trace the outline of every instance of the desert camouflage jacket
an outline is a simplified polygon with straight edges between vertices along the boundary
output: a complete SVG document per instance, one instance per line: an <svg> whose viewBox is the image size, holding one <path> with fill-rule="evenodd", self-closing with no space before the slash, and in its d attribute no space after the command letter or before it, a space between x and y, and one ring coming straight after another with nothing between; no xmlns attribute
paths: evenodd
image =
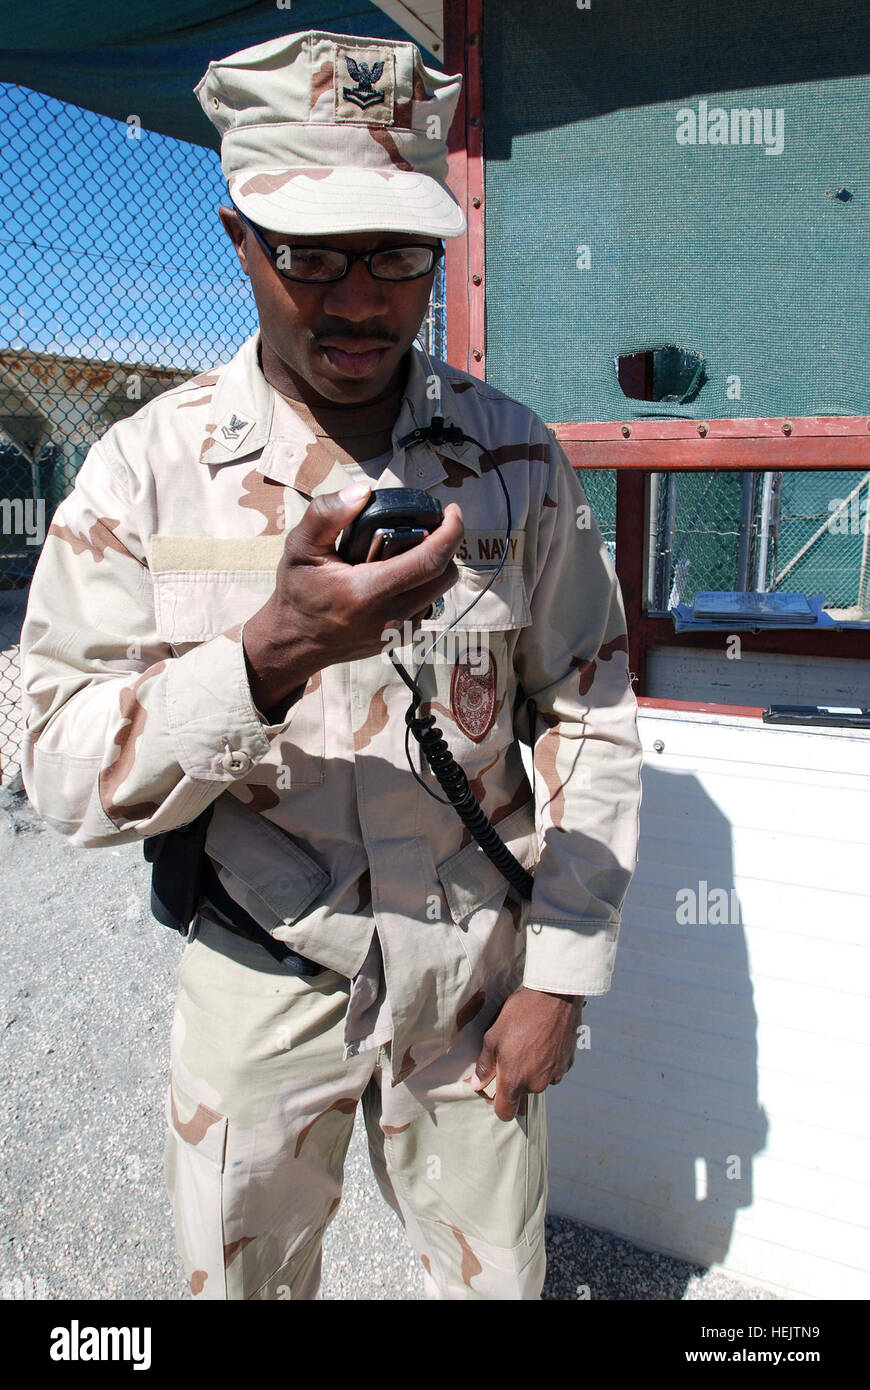
<svg viewBox="0 0 870 1390"><path fill-rule="evenodd" d="M242 626L270 594L284 539L314 495L341 489L351 475L261 374L255 334L227 365L192 378L113 426L90 450L71 494L55 513L34 577L22 639L22 685L26 723L22 777L31 800L49 823L79 846L110 846L184 825L215 801L206 847L228 892L275 936L303 955L352 978L361 969L377 925L392 1016L395 1078L402 1078L449 1048L459 1029L513 978L546 992L599 994L609 988L622 904L636 860L640 754L621 597L609 557L570 463L538 415L484 383L412 348L405 392L393 433L393 457L378 486L414 486L462 505L466 534L457 558L461 577L421 624L427 646L482 591L504 549L505 500L491 464L476 444L397 443L437 412L485 445L500 466L514 512L509 554L495 584L445 638L419 672L426 701L489 818L520 862L535 873L532 903L511 907L504 878L471 839L453 810L431 798L411 775L404 750L408 690L386 655L325 668L298 690L276 724L253 705L241 641ZM524 764L529 696L537 703L532 780ZM417 627L401 634L410 670L423 651ZM412 742L413 765L422 774L420 749Z"/></svg>

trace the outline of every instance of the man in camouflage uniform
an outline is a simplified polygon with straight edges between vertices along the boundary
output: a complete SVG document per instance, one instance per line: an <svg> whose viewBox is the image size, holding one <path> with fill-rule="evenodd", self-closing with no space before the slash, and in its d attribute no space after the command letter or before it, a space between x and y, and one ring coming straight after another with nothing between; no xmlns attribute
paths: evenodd
<svg viewBox="0 0 870 1390"><path fill-rule="evenodd" d="M609 558L569 462L541 420L517 401L414 347L435 274L426 250L465 230L463 215L445 185L447 134L460 80L426 69L414 44L310 32L259 45L210 66L196 93L222 134L222 162L233 206L220 214L255 294L261 330L226 364L161 395L95 443L45 541L22 637L26 790L44 817L78 846L108 846L182 827L213 805L205 851L212 872L180 966L168 1093L166 1166L181 1257L195 1298L314 1298L319 1284L321 1237L340 1200L344 1156L360 1100L377 1180L419 1253L429 1297L538 1299L543 1282L547 1152L543 1092L572 1065L584 997L609 989L622 902L635 861L640 759L622 605ZM391 645L412 669L421 633L427 643L445 633L417 680L478 800L519 862L535 873L532 901L521 903L454 814L414 780L404 749L408 691L387 655ZM444 523L415 550L384 562L349 567L335 557L335 541L376 486L424 488L444 504ZM407 439L438 414L479 443ZM282 946L284 965L238 928L240 912ZM503 568L484 593L507 543L505 500L493 462L509 490L513 521ZM533 788L519 745L533 747Z"/></svg>

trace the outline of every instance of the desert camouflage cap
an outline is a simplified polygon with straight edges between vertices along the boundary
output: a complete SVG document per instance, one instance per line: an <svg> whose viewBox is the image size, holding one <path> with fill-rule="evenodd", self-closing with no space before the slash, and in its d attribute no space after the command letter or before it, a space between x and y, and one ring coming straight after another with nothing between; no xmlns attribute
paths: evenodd
<svg viewBox="0 0 870 1390"><path fill-rule="evenodd" d="M221 133L221 161L232 201L251 221L266 229L291 234L337 234L364 231L404 231L445 238L461 235L467 226L461 208L445 183L447 168L446 138L460 94L461 76L448 76L426 67L414 42L361 37L311 30L279 37L212 62L194 90L206 114Z"/></svg>

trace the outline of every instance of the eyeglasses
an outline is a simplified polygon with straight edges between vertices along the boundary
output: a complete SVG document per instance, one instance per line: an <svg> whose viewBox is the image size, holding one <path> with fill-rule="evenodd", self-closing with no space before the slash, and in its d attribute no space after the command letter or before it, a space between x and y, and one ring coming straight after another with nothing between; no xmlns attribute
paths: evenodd
<svg viewBox="0 0 870 1390"><path fill-rule="evenodd" d="M239 209L234 208L240 219L251 230L279 273L286 279L301 283L318 284L336 282L346 277L354 261L364 261L370 274L376 279L395 282L411 281L429 274L438 260L445 254L443 245L408 244L361 253L309 245L295 246L281 245L276 248L269 245L259 230Z"/></svg>

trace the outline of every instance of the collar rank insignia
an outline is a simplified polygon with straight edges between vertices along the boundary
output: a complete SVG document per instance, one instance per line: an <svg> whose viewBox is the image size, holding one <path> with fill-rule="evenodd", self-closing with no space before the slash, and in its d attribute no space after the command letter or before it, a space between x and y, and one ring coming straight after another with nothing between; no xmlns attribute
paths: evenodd
<svg viewBox="0 0 870 1390"><path fill-rule="evenodd" d="M244 429L248 422L238 416L233 412L228 422L222 426L222 434L228 440L234 440L240 431Z"/></svg>
<svg viewBox="0 0 870 1390"><path fill-rule="evenodd" d="M345 99L364 109L374 104L384 101L384 95L374 90L374 84L380 80L384 69L383 61L374 62L370 68L365 62L358 63L350 55L344 55L350 77L357 83L355 88L343 87L343 94Z"/></svg>
<svg viewBox="0 0 870 1390"><path fill-rule="evenodd" d="M235 451L248 435L254 426L255 420L240 416L235 411L231 411L218 425L219 436L225 443L224 447L231 451Z"/></svg>

